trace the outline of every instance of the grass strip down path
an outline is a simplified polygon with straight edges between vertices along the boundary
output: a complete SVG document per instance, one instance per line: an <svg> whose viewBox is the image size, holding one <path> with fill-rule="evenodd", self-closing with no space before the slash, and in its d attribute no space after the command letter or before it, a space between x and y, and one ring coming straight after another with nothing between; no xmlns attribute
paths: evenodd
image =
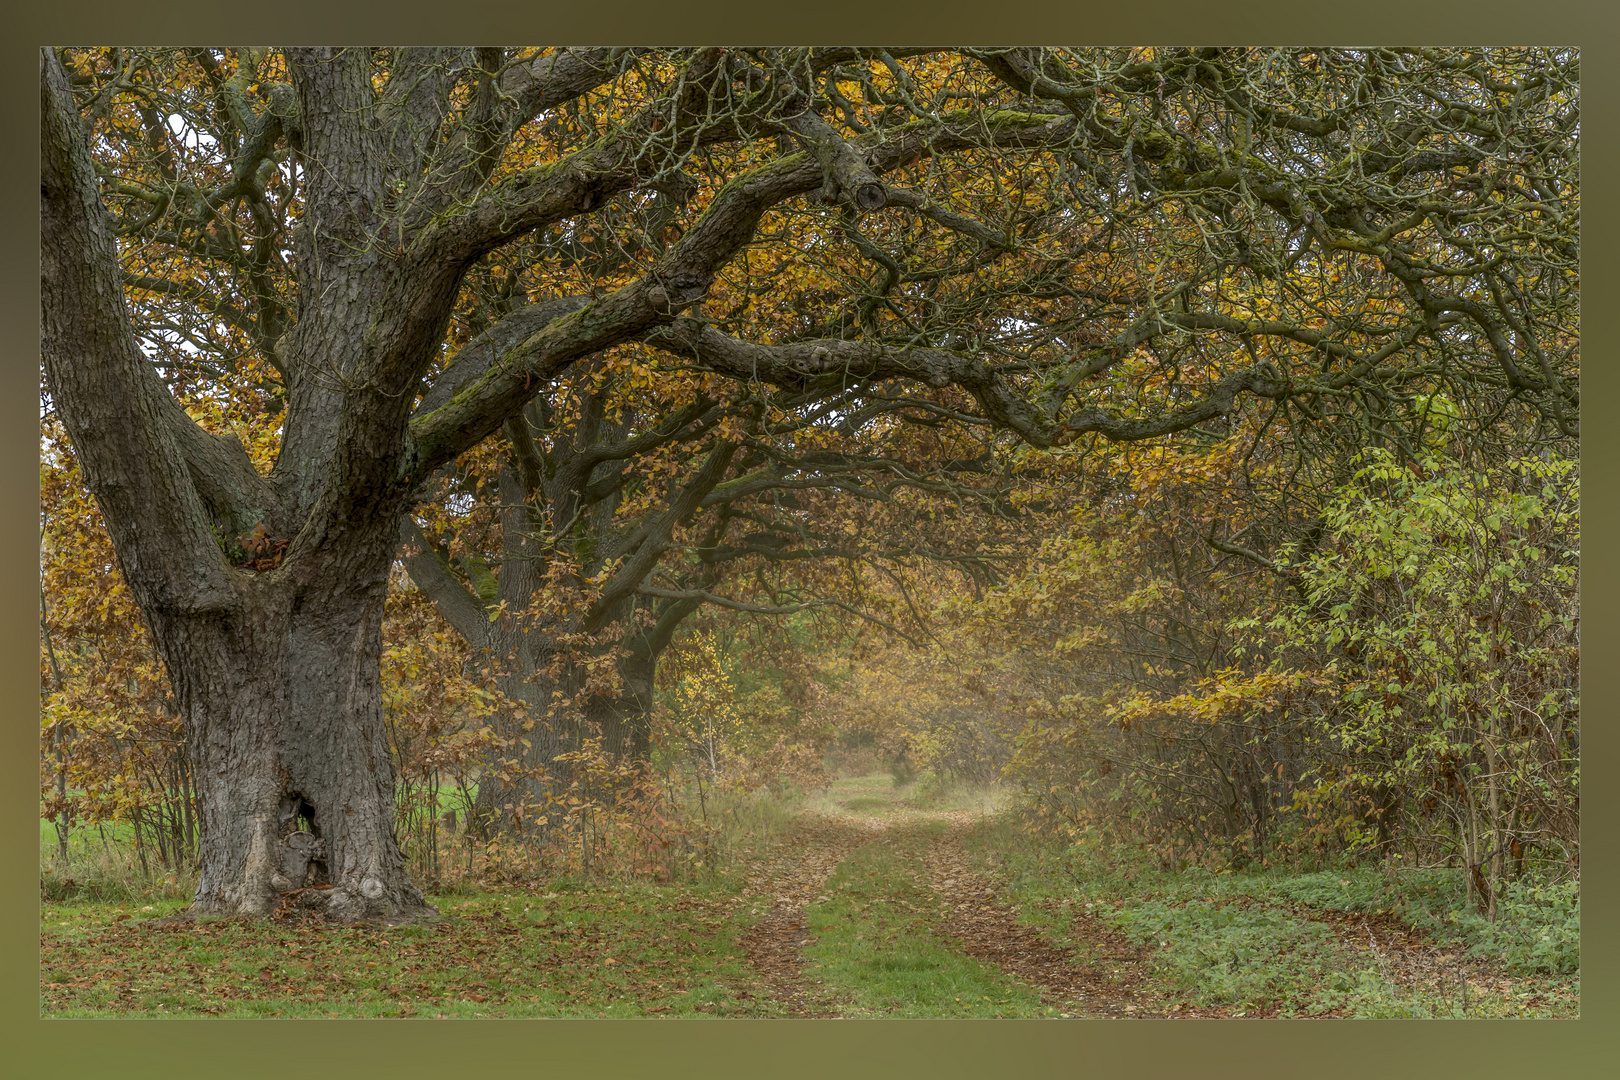
<svg viewBox="0 0 1620 1080"><path fill-rule="evenodd" d="M930 822L893 827L882 838L862 846L840 865L821 896L807 909L807 931L813 943L805 949L809 974L850 1002L844 1015L900 1017L1022 1017L1062 1015L1060 1009L1046 1005L1035 987L963 952L935 930L945 912L943 899L929 885L923 855L947 826Z"/></svg>

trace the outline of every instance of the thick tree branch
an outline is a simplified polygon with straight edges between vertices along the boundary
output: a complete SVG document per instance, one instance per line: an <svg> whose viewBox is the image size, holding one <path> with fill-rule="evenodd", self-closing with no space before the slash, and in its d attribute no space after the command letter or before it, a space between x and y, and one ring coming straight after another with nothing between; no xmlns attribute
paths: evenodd
<svg viewBox="0 0 1620 1080"><path fill-rule="evenodd" d="M490 621L482 603L446 566L412 517L406 514L401 521L401 557L413 582L433 603L439 612L471 646L485 645L489 640Z"/></svg>
<svg viewBox="0 0 1620 1080"><path fill-rule="evenodd" d="M513 238L602 205L610 196L641 183L648 183L680 163L681 157L701 142L714 141L736 131L724 115L712 116L710 99L721 95L727 82L723 50L704 49L691 57L675 98L650 104L626 122L622 129L554 163L530 169L480 195L470 205L435 221L415 242L424 260L465 265ZM581 70L575 78L590 78Z"/></svg>
<svg viewBox="0 0 1620 1080"><path fill-rule="evenodd" d="M41 51L41 349L55 407L71 435L88 485L96 495L116 544L124 574L143 606L160 612L195 613L230 609L238 602L222 549L211 531L209 515L185 468L180 438L197 444L210 438L188 419L178 433L165 412L179 409L136 345L130 326L115 245L97 187L89 146L62 66L52 50Z"/></svg>
<svg viewBox="0 0 1620 1080"><path fill-rule="evenodd" d="M671 538L675 525L699 509L703 499L724 476L738 447L737 443L721 442L710 453L704 464L664 511L619 544L613 545L617 552L627 553L627 557L601 591L584 623L587 633L599 629L619 604L630 596L657 566ZM617 554L608 554L610 562Z"/></svg>
<svg viewBox="0 0 1620 1080"><path fill-rule="evenodd" d="M725 186L700 218L645 276L544 326L502 352L493 353L480 376L461 382L450 400L432 410L419 410L412 424L412 444L401 467L406 477L422 477L493 432L528 399L535 384L543 384L576 359L638 336L663 323L706 292L717 271L753 238L762 214L780 202L815 189L825 180L820 164L806 154L784 157L743 174ZM910 123L880 134L865 143L864 154L878 174L928 155L987 145L1060 146L1074 134L1073 119L1020 113L999 113L988 116L952 116L939 123ZM1009 400L1006 410L1022 407Z"/></svg>
<svg viewBox="0 0 1620 1080"><path fill-rule="evenodd" d="M504 119L507 131L511 132L533 120L538 114L604 85L623 71L628 61L651 50L638 47L560 48L519 64L512 64L501 73L500 90L512 103Z"/></svg>
<svg viewBox="0 0 1620 1080"><path fill-rule="evenodd" d="M459 394L490 373L500 360L518 350L531 338L562 316L580 311L591 301L585 295L553 298L519 308L499 320L482 333L465 344L428 388L415 412L416 417L424 417L443 407Z"/></svg>
<svg viewBox="0 0 1620 1080"><path fill-rule="evenodd" d="M806 107L783 119L781 125L802 139L820 164L825 178L820 197L828 201L840 198L853 208L862 212L880 209L888 203L888 195L884 186L872 171L857 148L846 140L829 124Z"/></svg>
<svg viewBox="0 0 1620 1080"><path fill-rule="evenodd" d="M1096 432L1119 442L1155 437L1192 427L1231 410L1235 396L1243 391L1273 398L1288 393L1287 386L1265 365L1241 370L1198 389L1197 401L1149 419L1125 419L1094 408L1081 411L1060 422L1038 412L1025 398L1008 387L994 368L978 359L942 349L892 347L830 338L771 347L742 341L695 320L683 319L647 335L645 341L679 355L691 356L709 368L739 380L764 382L787 387L801 387L820 381L841 386L851 380L907 378L938 387L956 385L972 395L989 418L1033 444L1044 447L1067 442L1081 434Z"/></svg>

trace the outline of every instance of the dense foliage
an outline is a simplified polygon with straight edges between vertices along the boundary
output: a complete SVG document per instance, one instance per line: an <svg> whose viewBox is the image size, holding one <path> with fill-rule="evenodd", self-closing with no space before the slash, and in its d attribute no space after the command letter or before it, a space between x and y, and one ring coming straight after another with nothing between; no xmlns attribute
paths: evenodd
<svg viewBox="0 0 1620 1080"><path fill-rule="evenodd" d="M1200 559L1131 507L1138 539L1084 534L1048 542L1024 577L965 613L983 636L1014 644L1000 667L1018 672L1003 698L1029 717L1012 773L1031 787L1042 810L1077 831L1099 830L1160 847L1171 862L1225 848L1237 862L1356 853L1467 867L1483 910L1528 858L1566 871L1578 866L1578 532L1574 465L1553 455L1476 469L1438 458L1404 464L1371 449L1321 513L1308 550L1286 545L1262 568L1245 559Z"/></svg>

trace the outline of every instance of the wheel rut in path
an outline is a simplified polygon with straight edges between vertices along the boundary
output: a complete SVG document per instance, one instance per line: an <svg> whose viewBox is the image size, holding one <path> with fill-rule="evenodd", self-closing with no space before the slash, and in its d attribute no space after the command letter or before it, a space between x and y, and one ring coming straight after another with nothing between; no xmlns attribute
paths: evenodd
<svg viewBox="0 0 1620 1080"><path fill-rule="evenodd" d="M838 1003L804 976L802 948L808 943L805 909L837 867L851 853L885 831L882 822L808 814L801 817L786 842L769 861L757 864L749 875L744 892L766 908L762 918L740 940L741 947L773 998L780 1002L791 1017L828 1018L840 1016Z"/></svg>
<svg viewBox="0 0 1620 1080"><path fill-rule="evenodd" d="M804 814L771 859L754 864L744 892L766 908L762 918L739 941L766 989L792 1017L827 1018L842 1015L836 997L804 975L803 947L810 944L805 912L839 864L861 846L882 839L896 826L927 820L946 822L948 829L922 852L930 885L943 901L935 932L961 952L1036 988L1045 1004L1071 1016L1099 1018L1224 1017L1230 1013L1173 1003L1151 988L1140 951L1090 913L1073 912L1072 934L1089 958L1084 961L1047 939L1039 929L1021 924L1010 906L996 901L995 885L975 872L961 839L982 815L961 811L916 811L895 804L881 814L861 813Z"/></svg>
<svg viewBox="0 0 1620 1080"><path fill-rule="evenodd" d="M933 886L947 903L939 931L965 954L1037 987L1045 1003L1075 1017L1106 1018L1227 1017L1222 1010L1173 1005L1149 988L1141 951L1089 913L1073 912L1072 935L1091 952L1091 962L1079 962L1070 950L1055 945L1036 928L1022 924L1009 906L995 902L995 886L975 873L961 841L966 825L958 822L931 847L925 858Z"/></svg>

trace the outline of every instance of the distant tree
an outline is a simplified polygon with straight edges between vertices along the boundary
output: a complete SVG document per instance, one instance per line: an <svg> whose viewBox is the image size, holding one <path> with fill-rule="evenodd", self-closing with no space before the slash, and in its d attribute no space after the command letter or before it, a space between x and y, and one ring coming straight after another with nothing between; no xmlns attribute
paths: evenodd
<svg viewBox="0 0 1620 1080"><path fill-rule="evenodd" d="M706 605L740 615L781 617L812 610L868 620L902 636L917 636L919 613L904 601L905 579L923 565L951 567L984 581L999 536L1013 523L991 452L975 443L896 421L893 407L867 408L860 425L822 423L828 402L811 411L783 407L784 396L719 385L728 402L705 396L690 374L632 356L622 365L584 364L559 383L559 393L531 403L486 454L449 472L407 524L403 560L414 582L483 660L483 670L506 703L494 716L501 753L479 787L480 822L504 827L543 821L557 757L592 736L610 753L646 758L656 665L685 620Z"/></svg>

